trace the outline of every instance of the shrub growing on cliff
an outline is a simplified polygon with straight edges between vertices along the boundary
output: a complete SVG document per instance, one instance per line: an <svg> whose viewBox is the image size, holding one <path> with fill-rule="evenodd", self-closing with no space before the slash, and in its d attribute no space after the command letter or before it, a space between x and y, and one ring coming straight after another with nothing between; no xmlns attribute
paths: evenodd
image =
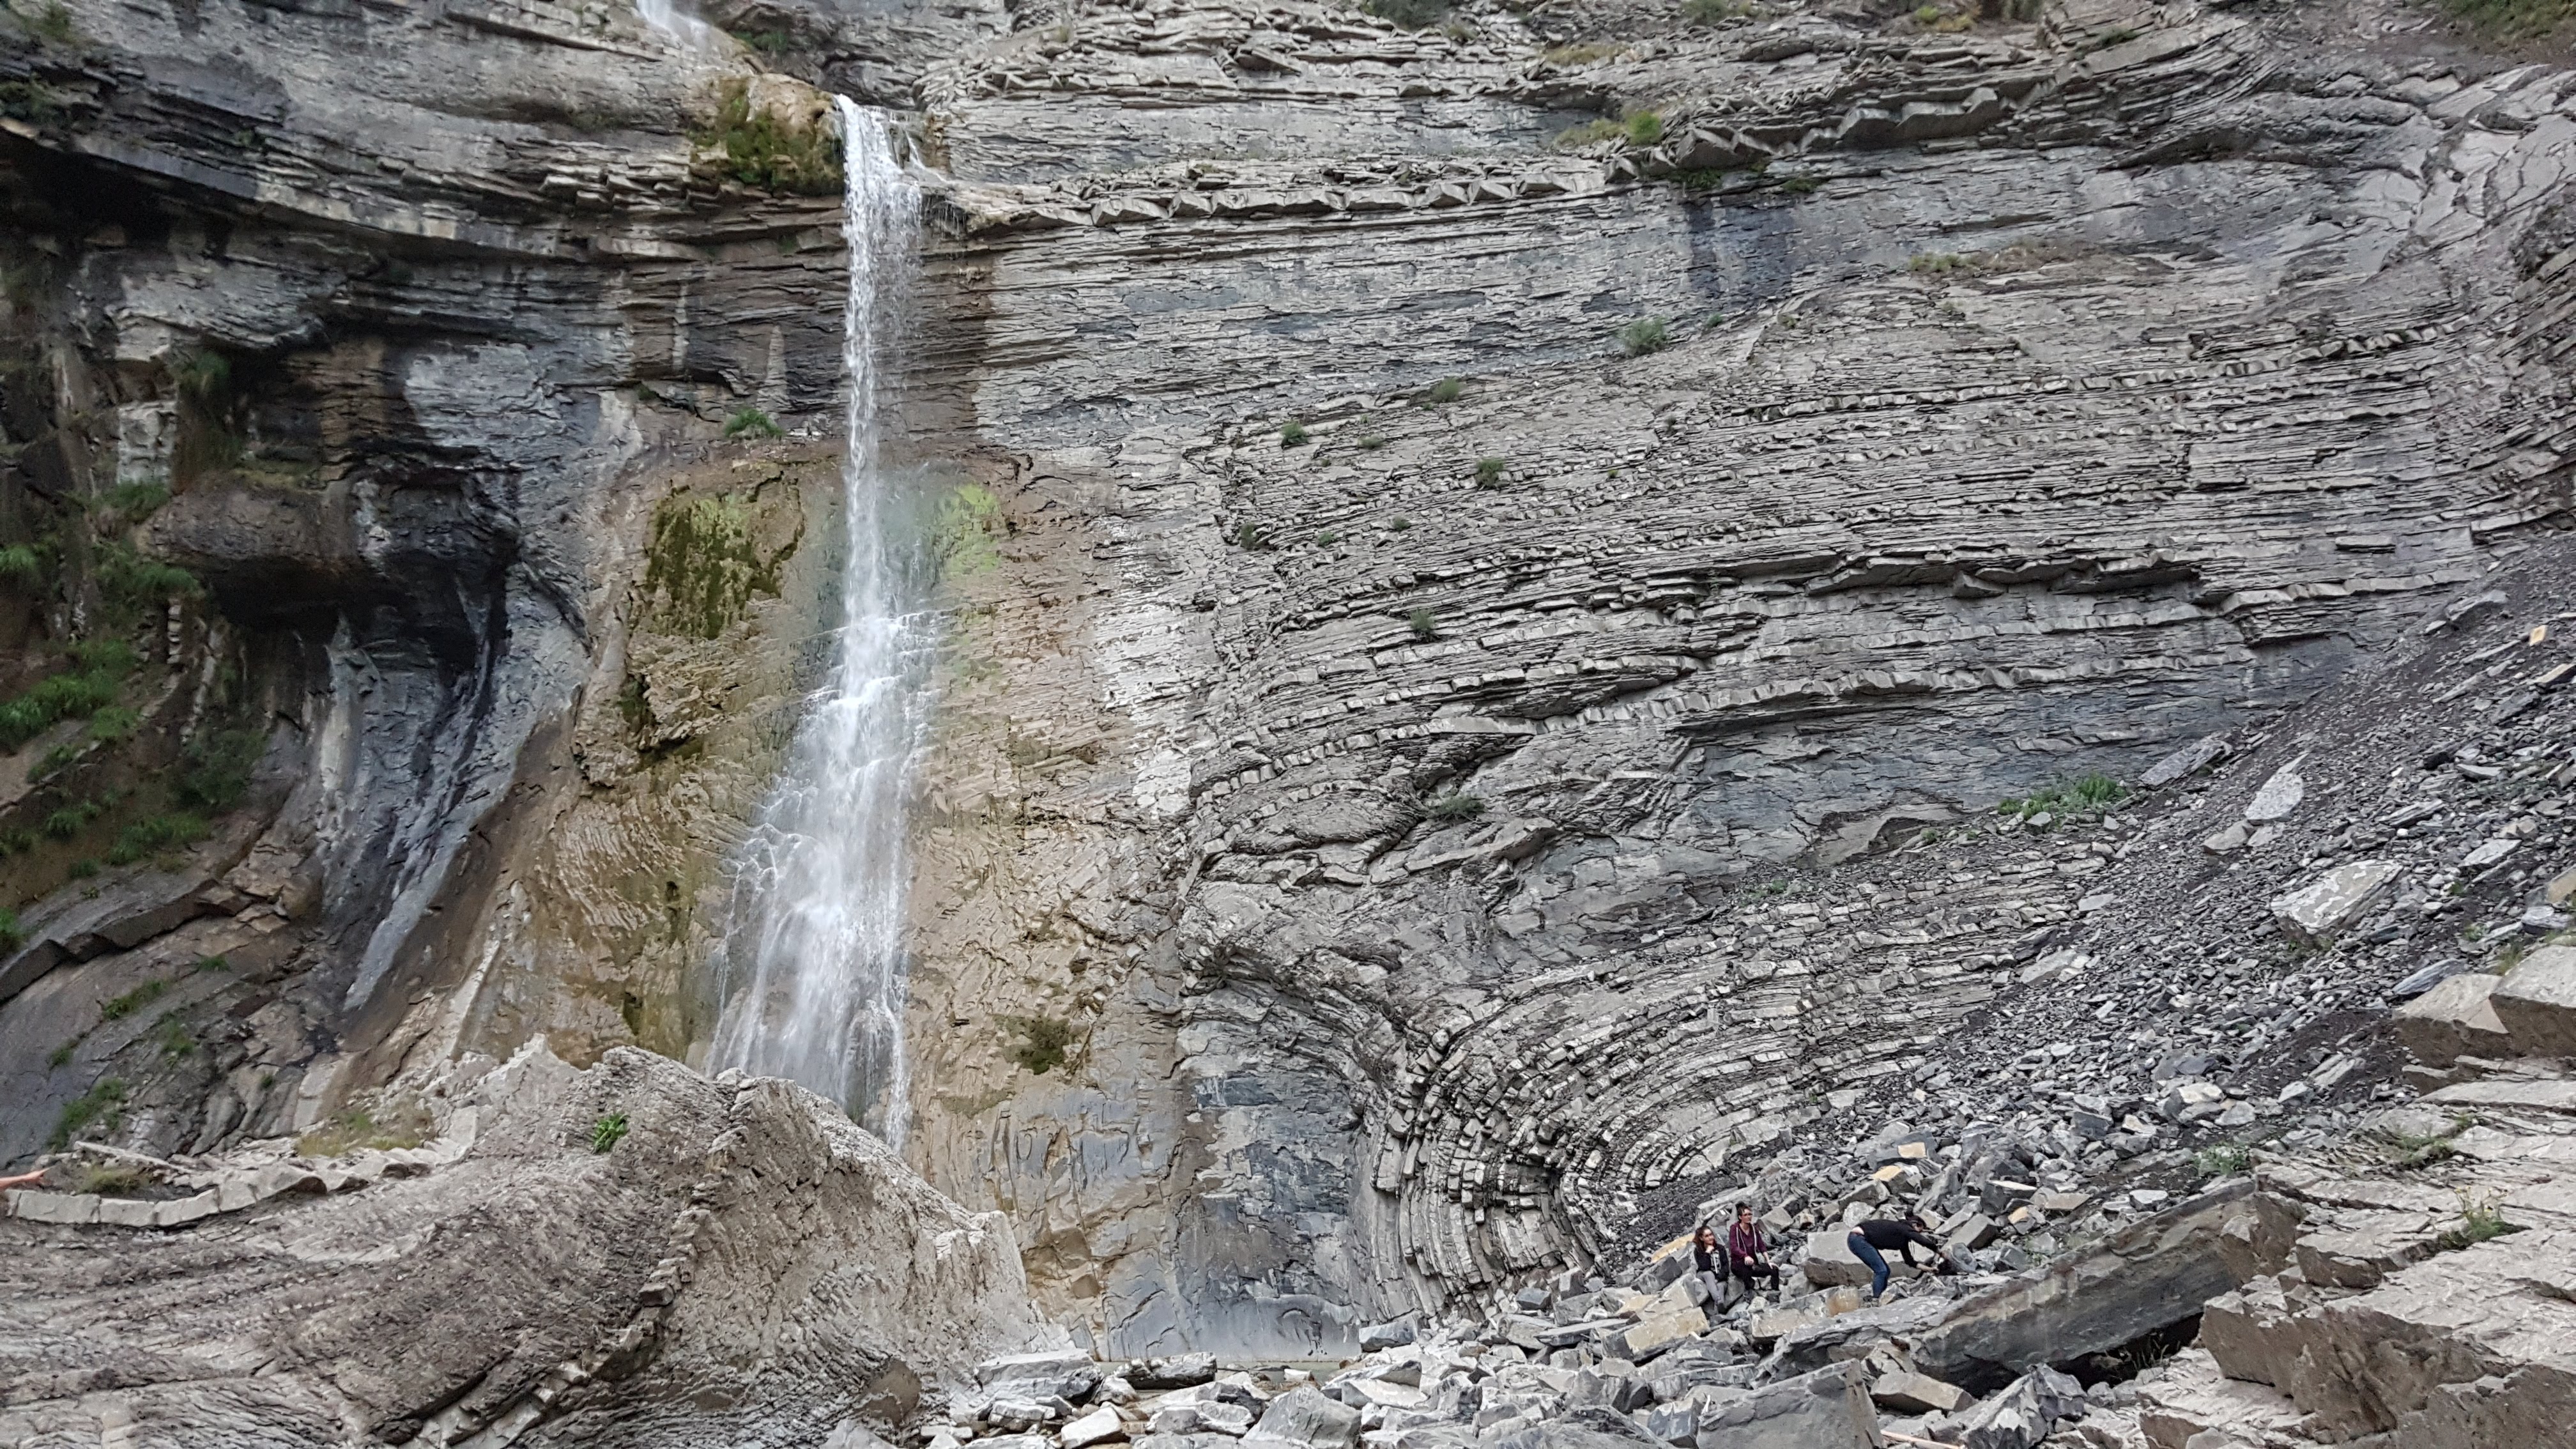
<svg viewBox="0 0 2576 1449"><path fill-rule="evenodd" d="M1432 404L1445 405L1457 401L1463 395L1464 383L1462 379L1453 377L1442 379L1434 384L1425 395Z"/></svg>
<svg viewBox="0 0 2576 1449"><path fill-rule="evenodd" d="M1020 1038L1006 1050L1011 1060L1032 1074L1042 1076L1066 1062L1078 1035L1071 1023L1049 1016L1015 1016L997 1017L1003 1028Z"/></svg>
<svg viewBox="0 0 2576 1449"><path fill-rule="evenodd" d="M1432 28L1445 23L1451 9L1450 0L1364 0L1362 7L1366 12L1408 29L1419 30Z"/></svg>
<svg viewBox="0 0 2576 1449"><path fill-rule="evenodd" d="M1293 448L1306 444L1310 438L1308 430L1300 423L1292 421L1281 428L1279 436L1282 449Z"/></svg>
<svg viewBox="0 0 2576 1449"><path fill-rule="evenodd" d="M1268 551L1276 545L1269 529L1251 520L1244 520L1238 523L1225 535L1232 544L1248 551Z"/></svg>
<svg viewBox="0 0 2576 1449"><path fill-rule="evenodd" d="M1626 134L1625 128L1616 120L1600 118L1568 129L1558 134L1554 142L1557 148L1571 150L1620 139Z"/></svg>
<svg viewBox="0 0 2576 1449"><path fill-rule="evenodd" d="M24 941L24 930L19 918L14 910L0 907L0 951L14 950Z"/></svg>
<svg viewBox="0 0 2576 1449"><path fill-rule="evenodd" d="M264 736L252 728L204 731L183 746L176 794L181 804L217 813L230 809L246 792L251 775L265 744Z"/></svg>
<svg viewBox="0 0 2576 1449"><path fill-rule="evenodd" d="M124 826L107 854L107 864L120 866L131 864L154 855L192 845L210 833L207 823L195 814L181 812L147 817Z"/></svg>
<svg viewBox="0 0 2576 1449"><path fill-rule="evenodd" d="M79 1135L95 1127L104 1132L112 1132L120 1122L125 1094L124 1084L118 1079L110 1078L102 1080L81 1096L64 1105L50 1139L50 1145L57 1150L65 1148Z"/></svg>
<svg viewBox="0 0 2576 1449"><path fill-rule="evenodd" d="M1465 792L1453 791L1424 804L1422 813L1426 819L1447 823L1456 823L1476 818L1484 812L1485 804L1480 797Z"/></svg>
<svg viewBox="0 0 2576 1449"><path fill-rule="evenodd" d="M1408 615L1408 625L1413 637L1419 641L1429 642L1440 638L1436 620L1432 611L1426 608L1416 608Z"/></svg>
<svg viewBox="0 0 2576 1449"><path fill-rule="evenodd" d="M1641 110L1627 117L1625 124L1626 137L1631 145L1642 147L1654 145L1663 135L1663 126L1659 114L1650 110Z"/></svg>
<svg viewBox="0 0 2576 1449"><path fill-rule="evenodd" d="M590 1144L594 1154L605 1154L611 1151L628 1132L629 1122L627 1115L621 1113L599 1117L594 1123L590 1136Z"/></svg>
<svg viewBox="0 0 2576 1449"><path fill-rule="evenodd" d="M704 163L716 176L758 189L785 194L826 195L837 193L843 184L837 144L827 128L814 124L792 125L772 112L752 107L747 79L733 77L720 85L715 125L693 137L700 149L713 153Z"/></svg>
<svg viewBox="0 0 2576 1449"><path fill-rule="evenodd" d="M1508 459L1496 456L1482 457L1476 462L1474 474L1476 487L1489 489L1499 487L1508 467Z"/></svg>
<svg viewBox="0 0 2576 1449"><path fill-rule="evenodd" d="M785 430L764 410L754 407L747 407L734 412L725 425L723 436L728 439L749 435L760 438L775 439L785 436Z"/></svg>
<svg viewBox="0 0 2576 1449"><path fill-rule="evenodd" d="M33 544L16 544L0 548L0 578L22 586L36 583L45 573L44 554Z"/></svg>
<svg viewBox="0 0 2576 1449"><path fill-rule="evenodd" d="M1648 317L1635 320L1618 329L1616 336L1623 353L1630 357L1638 357L1662 350L1671 342L1668 324L1663 318Z"/></svg>

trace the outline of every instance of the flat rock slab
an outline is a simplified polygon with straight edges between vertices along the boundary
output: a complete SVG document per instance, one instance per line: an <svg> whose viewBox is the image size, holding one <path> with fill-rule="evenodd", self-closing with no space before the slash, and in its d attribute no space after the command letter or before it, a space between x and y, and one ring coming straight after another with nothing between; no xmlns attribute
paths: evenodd
<svg viewBox="0 0 2576 1449"><path fill-rule="evenodd" d="M2576 948L2546 947L2532 952L2500 979L2487 1003L2509 1038L2514 1053L2529 1056L2576 1056Z"/></svg>
<svg viewBox="0 0 2576 1449"><path fill-rule="evenodd" d="M2313 942L2327 941L2367 913L2402 873L2402 867L2390 861L2356 861L2334 868L2309 885L2274 900L2270 906L2276 922L2291 935Z"/></svg>

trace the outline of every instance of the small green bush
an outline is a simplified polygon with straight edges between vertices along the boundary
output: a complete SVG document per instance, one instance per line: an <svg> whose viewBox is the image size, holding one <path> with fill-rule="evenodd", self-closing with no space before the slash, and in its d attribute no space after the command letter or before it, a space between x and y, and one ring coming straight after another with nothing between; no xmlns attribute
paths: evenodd
<svg viewBox="0 0 2576 1449"><path fill-rule="evenodd" d="M185 1057L196 1049L197 1042L184 1023L175 1012L163 1017L156 1025L156 1036L164 1056L174 1059Z"/></svg>
<svg viewBox="0 0 2576 1449"><path fill-rule="evenodd" d="M1616 338L1624 354L1630 357L1642 356L1664 349L1671 341L1668 325L1663 318L1647 317L1635 320L1618 329Z"/></svg>
<svg viewBox="0 0 2576 1449"><path fill-rule="evenodd" d="M1359 438L1357 444L1358 448L1363 451L1375 451L1383 448L1387 441L1383 436L1371 434Z"/></svg>
<svg viewBox="0 0 2576 1449"><path fill-rule="evenodd" d="M48 1056L49 1067L58 1069L70 1063L82 1038L75 1037L59 1044Z"/></svg>
<svg viewBox="0 0 2576 1449"><path fill-rule="evenodd" d="M153 855L191 845L205 838L211 830L202 817L182 812L148 817L124 826L107 854L107 863L116 866L132 864Z"/></svg>
<svg viewBox="0 0 2576 1449"><path fill-rule="evenodd" d="M777 439L785 436L785 430L765 411L756 407L746 407L733 413L724 427L723 436L728 439L749 435L767 439Z"/></svg>
<svg viewBox="0 0 2576 1449"><path fill-rule="evenodd" d="M43 39L57 44L68 45L76 42L78 33L71 12L63 0L46 0L37 14L28 24L31 30Z"/></svg>
<svg viewBox="0 0 2576 1449"><path fill-rule="evenodd" d="M1628 116L1625 123L1625 133L1630 144L1639 147L1650 146L1657 142L1663 134L1663 125L1658 113L1645 109Z"/></svg>
<svg viewBox="0 0 2576 1449"><path fill-rule="evenodd" d="M1412 635L1416 640L1428 642L1440 638L1435 615L1428 608L1416 608L1408 616L1408 626Z"/></svg>
<svg viewBox="0 0 2576 1449"><path fill-rule="evenodd" d="M105 803L95 799L82 799L57 808L45 817L42 827L47 835L59 840L69 840L76 836L106 810Z"/></svg>
<svg viewBox="0 0 2576 1449"><path fill-rule="evenodd" d="M0 577L22 586L38 582L46 572L45 553L35 545L22 543L0 547Z"/></svg>
<svg viewBox="0 0 2576 1449"><path fill-rule="evenodd" d="M170 983L165 980L155 979L144 983L129 991L101 1004L101 1017L106 1021L120 1020L161 997L168 991Z"/></svg>
<svg viewBox="0 0 2576 1449"><path fill-rule="evenodd" d="M1314 537L1315 545L1329 547L1339 542L1339 534L1332 530L1324 530L1318 532Z"/></svg>
<svg viewBox="0 0 2576 1449"><path fill-rule="evenodd" d="M2051 815L2052 820L2076 814L2103 810L2115 805L2127 797L2129 789L2108 775L2092 773L2070 782L2057 783L2028 796L2006 799L1998 804L1998 812L2026 821L2043 814Z"/></svg>
<svg viewBox="0 0 2576 1449"><path fill-rule="evenodd" d="M129 606L164 602L173 597L195 596L201 587L194 575L182 568L140 554L127 545L103 542L96 556L95 574L102 589L112 598Z"/></svg>
<svg viewBox="0 0 2576 1449"><path fill-rule="evenodd" d="M1459 822L1475 818L1483 813L1486 804L1476 795L1453 791L1424 804L1423 813L1427 819L1445 822Z"/></svg>
<svg viewBox="0 0 2576 1449"><path fill-rule="evenodd" d="M218 814L235 806L245 794L253 771L265 745L265 738L252 728L205 731L183 745L176 793L182 805Z"/></svg>
<svg viewBox="0 0 2576 1449"><path fill-rule="evenodd" d="M2463 1188L2459 1194L2462 1209L2461 1224L2438 1234L2436 1241L2440 1251L2455 1251L2523 1230L2522 1225L2509 1223L2503 1218L2501 1197L2476 1198Z"/></svg>
<svg viewBox="0 0 2576 1449"><path fill-rule="evenodd" d="M1508 459L1488 456L1478 459L1475 465L1474 475L1477 487L1492 488L1499 486L1508 467Z"/></svg>
<svg viewBox="0 0 2576 1449"><path fill-rule="evenodd" d="M1274 539L1267 528L1250 520L1245 520L1238 523L1226 536L1236 546L1249 551L1266 551L1275 547Z"/></svg>
<svg viewBox="0 0 2576 1449"><path fill-rule="evenodd" d="M1283 449L1301 446L1309 442L1310 434L1302 424L1292 421L1281 428L1279 433L1280 443Z"/></svg>
<svg viewBox="0 0 2576 1449"><path fill-rule="evenodd" d="M112 511L130 521L141 521L168 503L171 494L165 486L151 483L134 483L118 486L109 492L105 501Z"/></svg>
<svg viewBox="0 0 2576 1449"><path fill-rule="evenodd" d="M1400 533L1407 531L1412 526L1408 518L1401 516L1390 518L1387 526L1392 531Z"/></svg>
<svg viewBox="0 0 2576 1449"><path fill-rule="evenodd" d="M0 951L13 951L24 941L24 929L20 919L14 909L0 908Z"/></svg>
<svg viewBox="0 0 2576 1449"><path fill-rule="evenodd" d="M2250 1170L2252 1163L2251 1153L2246 1147L2234 1144L2219 1144L2201 1150L2194 1156L2195 1167L2203 1178L2214 1178L2241 1175Z"/></svg>
<svg viewBox="0 0 2576 1449"><path fill-rule="evenodd" d="M127 1089L119 1079L110 1078L102 1080L81 1096L64 1105L50 1139L51 1146L56 1150L63 1150L78 1136L94 1127L103 1132L113 1132L120 1123Z"/></svg>
<svg viewBox="0 0 2576 1449"><path fill-rule="evenodd" d="M1430 402L1441 405L1452 404L1462 397L1464 389L1464 380L1452 377L1441 379L1428 390L1427 396Z"/></svg>
<svg viewBox="0 0 2576 1449"><path fill-rule="evenodd" d="M715 125L693 136L699 147L721 154L709 164L716 175L752 187L780 194L835 195L843 185L837 145L827 128L819 125L791 126L770 111L753 112L746 78L727 78L719 88Z"/></svg>
<svg viewBox="0 0 2576 1449"><path fill-rule="evenodd" d="M1020 1038L1006 1050L1010 1059L1033 1075L1042 1076L1065 1063L1078 1034L1072 1024L1059 1019L1042 1016L1004 1016L997 1019L1004 1028Z"/></svg>
<svg viewBox="0 0 2576 1449"><path fill-rule="evenodd" d="M195 970L202 972L224 972L230 969L227 956L215 955L202 958L195 963Z"/></svg>
<svg viewBox="0 0 2576 1449"><path fill-rule="evenodd" d="M590 1138L590 1145L595 1154L608 1154L629 1131L629 1118L624 1114L603 1115L594 1122Z"/></svg>
<svg viewBox="0 0 2576 1449"><path fill-rule="evenodd" d="M0 749L16 750L62 719L88 717L115 703L122 681L135 663L133 651L119 640L77 646L71 652L73 669L42 680L13 699L0 704Z"/></svg>

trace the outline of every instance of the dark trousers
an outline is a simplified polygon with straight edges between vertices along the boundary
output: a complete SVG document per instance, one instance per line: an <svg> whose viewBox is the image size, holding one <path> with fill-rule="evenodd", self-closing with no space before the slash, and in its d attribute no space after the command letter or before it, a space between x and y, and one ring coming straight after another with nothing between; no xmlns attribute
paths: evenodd
<svg viewBox="0 0 2576 1449"><path fill-rule="evenodd" d="M1871 1270L1873 1278L1871 1293L1874 1300L1882 1295L1890 1277L1890 1268L1882 1253L1858 1231L1849 1234L1848 1245L1852 1254Z"/></svg>
<svg viewBox="0 0 2576 1449"><path fill-rule="evenodd" d="M1779 1284L1779 1271L1775 1266L1752 1258L1739 1256L1732 1259L1730 1267L1731 1275L1742 1284L1747 1293L1754 1292L1757 1279L1764 1279L1776 1290Z"/></svg>

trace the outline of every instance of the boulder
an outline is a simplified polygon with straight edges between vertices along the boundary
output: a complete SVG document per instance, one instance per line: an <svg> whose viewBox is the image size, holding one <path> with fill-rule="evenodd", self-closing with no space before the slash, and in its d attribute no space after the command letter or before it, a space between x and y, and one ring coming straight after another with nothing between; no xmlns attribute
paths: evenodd
<svg viewBox="0 0 2576 1449"><path fill-rule="evenodd" d="M2140 1381L2138 1426L2151 1449L2183 1449L2195 1436L2214 1431L2242 1434L2259 1442L2290 1437L2303 1416L2291 1401L2267 1384L2241 1381L2224 1375L2208 1351L2190 1347L2169 1360L2161 1373Z"/></svg>
<svg viewBox="0 0 2576 1449"><path fill-rule="evenodd" d="M2355 861L2336 867L2303 888L2275 899L2270 906L2275 919L2288 934L2308 942L2324 943L2369 912L2402 873L2402 867L2390 861Z"/></svg>
<svg viewBox="0 0 2576 1449"><path fill-rule="evenodd" d="M2236 1179L2137 1221L2080 1252L1960 1299L1949 1318L1915 1339L1913 1354L1918 1369L1975 1391L1995 1390L2034 1365L2068 1360L2117 1347L2143 1334L2184 1321L2258 1271L2276 1270L2289 1260L2297 1211L2257 1192L2251 1179Z"/></svg>
<svg viewBox="0 0 2576 1449"><path fill-rule="evenodd" d="M2513 1042L2491 1000L2503 980L2491 974L2471 973L2448 977L2393 1012L2390 1020L2402 1046L2419 1062L2431 1067L2449 1067L2461 1056L2495 1057L2510 1054Z"/></svg>
<svg viewBox="0 0 2576 1449"><path fill-rule="evenodd" d="M1871 1384L1870 1396L1875 1407L1906 1415L1954 1413L1969 1401L1970 1395L1955 1386L1917 1372L1899 1371L1882 1375Z"/></svg>
<svg viewBox="0 0 2576 1449"><path fill-rule="evenodd" d="M1076 1402L1088 1396L1099 1383L1104 1370L1083 1351L1069 1350L1060 1352L1014 1355L979 1363L974 1370L976 1382L996 1398L1036 1400L1052 1397Z"/></svg>
<svg viewBox="0 0 2576 1449"><path fill-rule="evenodd" d="M1866 1449L1880 1444L1876 1415L1865 1389L1862 1368L1857 1364L1843 1364L1759 1388L1731 1393L1720 1391L1704 1402L1694 1443L1697 1449Z"/></svg>
<svg viewBox="0 0 2576 1449"><path fill-rule="evenodd" d="M1291 1446L1295 1449L1353 1449L1359 1440L1359 1412L1333 1400L1314 1387L1305 1384L1271 1402L1242 1442L1247 1446Z"/></svg>
<svg viewBox="0 0 2576 1449"><path fill-rule="evenodd" d="M1954 1305L1945 1297L1931 1295L1906 1298L1844 1312L1800 1328L1779 1338L1763 1368L1767 1377L1780 1379L1812 1372L1831 1363L1862 1358L1874 1347L1899 1341L1909 1341L1941 1321Z"/></svg>
<svg viewBox="0 0 2576 1449"><path fill-rule="evenodd" d="M1216 1375L1217 1363L1214 1353L1193 1353L1168 1357L1143 1360L1131 1364L1123 1377L1139 1391L1162 1391L1192 1387L1210 1382Z"/></svg>
<svg viewBox="0 0 2576 1449"><path fill-rule="evenodd" d="M1127 1437L1122 1420L1113 1406L1104 1405L1072 1420L1057 1435L1058 1442L1065 1449L1085 1449L1089 1446Z"/></svg>
<svg viewBox="0 0 2576 1449"><path fill-rule="evenodd" d="M1364 1353L1396 1348L1412 1344L1416 1335L1413 1323L1408 1318L1363 1327L1359 1339L1360 1350Z"/></svg>
<svg viewBox="0 0 2576 1449"><path fill-rule="evenodd" d="M1708 1325L1706 1314L1698 1307L1688 1305L1649 1316L1610 1340L1608 1351L1614 1356L1641 1362L1704 1333Z"/></svg>
<svg viewBox="0 0 2576 1449"><path fill-rule="evenodd" d="M2576 1056L2576 948L2553 946L2535 950L2503 976L2490 995L2487 1006L2509 1036L2514 1053L2529 1056Z"/></svg>
<svg viewBox="0 0 2576 1449"><path fill-rule="evenodd" d="M1240 1438L1251 1429L1255 1416L1253 1409L1242 1405L1211 1400L1195 1400L1158 1405L1151 1414L1147 1426L1150 1433L1158 1435L1220 1435Z"/></svg>
<svg viewBox="0 0 2576 1449"><path fill-rule="evenodd" d="M1963 1449L2033 1449L2052 1433L2058 1420L2083 1414L2087 1405L2082 1386L2070 1376L2042 1364L1999 1393L1948 1421L1942 1432Z"/></svg>
<svg viewBox="0 0 2576 1449"><path fill-rule="evenodd" d="M1803 1270L1810 1284L1819 1287L1866 1286L1874 1280L1871 1271L1851 1251L1848 1244L1849 1228L1837 1227L1808 1234ZM1891 1269L1902 1266L1891 1260Z"/></svg>

